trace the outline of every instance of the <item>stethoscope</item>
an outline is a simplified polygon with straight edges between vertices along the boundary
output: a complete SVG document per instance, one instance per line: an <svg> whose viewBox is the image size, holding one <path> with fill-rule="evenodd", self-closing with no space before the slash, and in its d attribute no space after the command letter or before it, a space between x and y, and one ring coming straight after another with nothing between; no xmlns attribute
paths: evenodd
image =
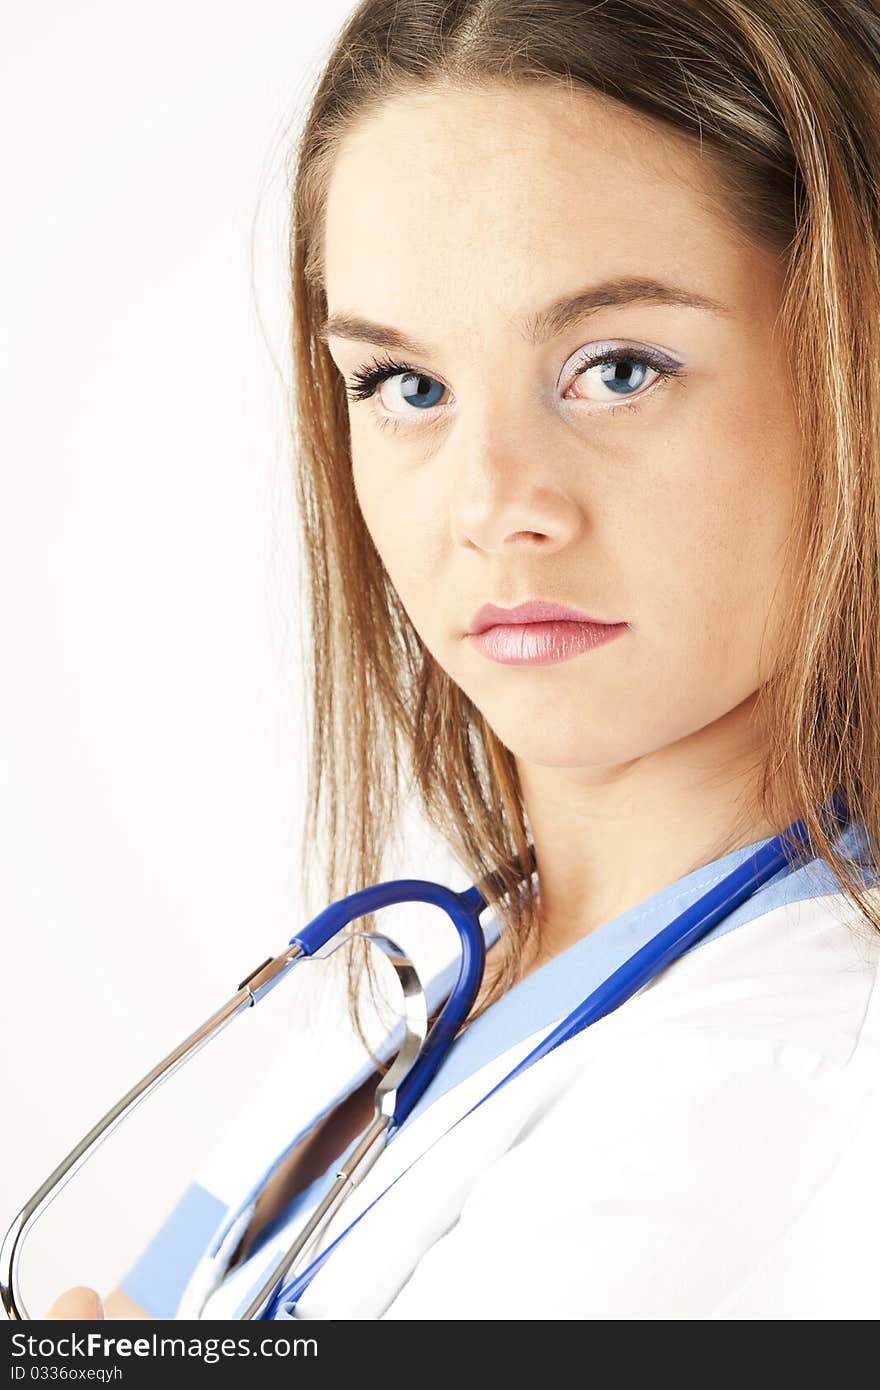
<svg viewBox="0 0 880 1390"><path fill-rule="evenodd" d="M424 1093L469 1014L482 981L486 949L480 917L487 907L488 880L459 892L430 881L403 878L361 889L328 906L293 937L280 955L268 958L246 976L230 999L121 1098L45 1180L14 1219L0 1248L0 1298L10 1320L29 1320L20 1289L19 1266L22 1245L33 1224L98 1146L144 1099L238 1015L254 1006L304 958L325 958L352 937L344 930L353 921L387 906L408 902L432 904L446 912L458 932L460 951L458 974L443 1008L429 1030L425 994L412 961L391 938L377 932L359 933L386 956L395 972L403 994L403 1040L394 1061L377 1086L373 1118L335 1176L335 1180L242 1314L241 1320L272 1319L281 1309L288 1313L343 1239L407 1171L406 1167L304 1270L290 1278L296 1265L321 1236L350 1193L360 1183ZM621 1005L782 870L813 854L805 822L797 820L751 855L639 949L542 1038L539 1044L449 1128L454 1128L504 1086L570 1038ZM843 795L838 791L818 814L823 824L844 828L849 817ZM533 850L524 878L535 872Z"/></svg>

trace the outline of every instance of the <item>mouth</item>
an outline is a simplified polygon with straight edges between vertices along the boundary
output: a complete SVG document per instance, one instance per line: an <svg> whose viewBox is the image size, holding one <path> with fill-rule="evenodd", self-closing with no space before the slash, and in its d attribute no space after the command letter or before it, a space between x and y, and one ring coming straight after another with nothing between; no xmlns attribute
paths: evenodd
<svg viewBox="0 0 880 1390"><path fill-rule="evenodd" d="M519 665L548 665L566 661L608 643L629 629L626 622L609 624L593 621L551 620L522 623L507 622L488 626L480 631L467 634L468 640L488 659L502 664Z"/></svg>
<svg viewBox="0 0 880 1390"><path fill-rule="evenodd" d="M465 637L488 659L505 664L524 665L545 665L567 660L607 643L627 630L628 623L600 619L574 608L543 600L532 600L509 608L487 603L475 613Z"/></svg>
<svg viewBox="0 0 880 1390"><path fill-rule="evenodd" d="M599 627L620 625L591 615L578 609L546 600L529 600L513 607L504 607L489 603L482 605L473 616L466 635L471 636L478 635L492 626L538 624L557 621L580 623Z"/></svg>

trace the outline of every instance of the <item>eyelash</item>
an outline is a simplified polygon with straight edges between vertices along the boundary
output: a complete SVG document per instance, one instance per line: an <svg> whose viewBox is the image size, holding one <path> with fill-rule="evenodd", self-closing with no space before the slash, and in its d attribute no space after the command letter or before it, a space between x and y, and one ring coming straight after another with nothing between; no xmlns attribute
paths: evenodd
<svg viewBox="0 0 880 1390"><path fill-rule="evenodd" d="M651 386L630 401L622 401L616 405L599 408L605 416L637 408L645 397L664 385L671 378L682 374L682 368L649 348L618 347L593 355L586 353L581 357L571 378L570 385L587 369L600 364L610 364L626 361L649 367L658 374ZM371 398L381 383L398 375L426 376L433 381L433 377L410 364L399 362L387 356L380 360L374 357L371 363L355 369L348 384L348 398L354 402ZM382 427L398 428L403 421L399 418L375 412L375 418Z"/></svg>

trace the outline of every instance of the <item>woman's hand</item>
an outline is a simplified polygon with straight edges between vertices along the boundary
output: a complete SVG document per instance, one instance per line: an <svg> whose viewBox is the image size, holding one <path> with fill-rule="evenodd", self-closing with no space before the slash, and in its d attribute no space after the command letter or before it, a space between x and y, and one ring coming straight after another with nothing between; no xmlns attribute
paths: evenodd
<svg viewBox="0 0 880 1390"><path fill-rule="evenodd" d="M55 1301L46 1315L47 1319L62 1320L149 1320L152 1316L136 1303L121 1289L115 1289L104 1302L95 1290L85 1286L77 1286L65 1292Z"/></svg>
<svg viewBox="0 0 880 1390"><path fill-rule="evenodd" d="M65 1292L54 1302L46 1315L47 1319L74 1320L91 1320L104 1319L106 1315L101 1298L95 1290L84 1286L77 1286Z"/></svg>

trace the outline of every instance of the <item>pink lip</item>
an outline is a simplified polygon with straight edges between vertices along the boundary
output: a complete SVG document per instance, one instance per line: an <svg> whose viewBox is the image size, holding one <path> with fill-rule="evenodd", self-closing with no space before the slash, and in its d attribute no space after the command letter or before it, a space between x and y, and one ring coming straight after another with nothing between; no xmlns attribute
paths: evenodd
<svg viewBox="0 0 880 1390"><path fill-rule="evenodd" d="M490 604L485 605L475 614L467 636L488 659L506 664L525 665L545 665L567 660L611 640L628 629L625 622L607 623L574 609L543 601L532 601L513 608L503 608Z"/></svg>
<svg viewBox="0 0 880 1390"><path fill-rule="evenodd" d="M568 621L603 626L609 624L580 610L547 601L536 600L526 602L511 608L500 607L490 603L485 604L474 614L467 635L472 636L496 625L538 623L553 621Z"/></svg>

